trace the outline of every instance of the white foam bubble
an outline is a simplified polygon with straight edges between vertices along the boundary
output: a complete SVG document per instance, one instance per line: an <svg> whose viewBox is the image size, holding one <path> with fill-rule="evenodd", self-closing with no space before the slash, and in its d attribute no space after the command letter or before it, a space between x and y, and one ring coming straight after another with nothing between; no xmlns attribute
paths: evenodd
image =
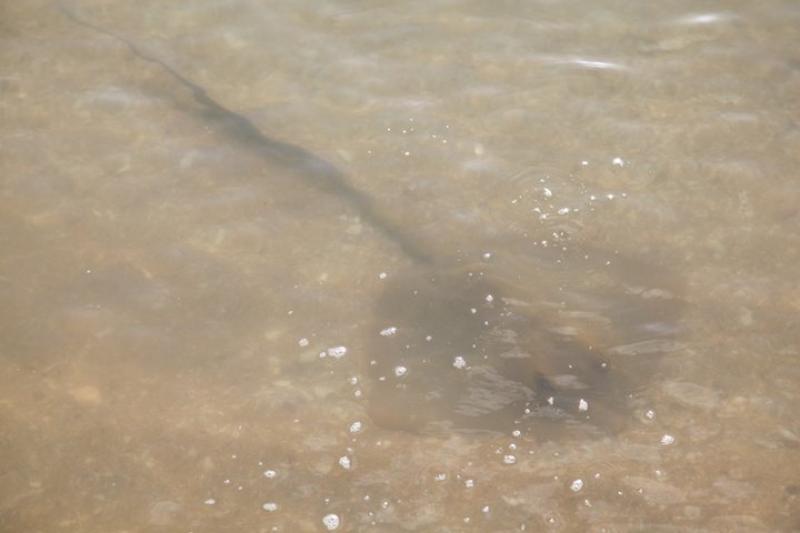
<svg viewBox="0 0 800 533"><path fill-rule="evenodd" d="M277 511L278 507L278 504L274 502L265 502L262 506L263 509L268 512L272 512Z"/></svg>
<svg viewBox="0 0 800 533"><path fill-rule="evenodd" d="M327 355L334 358L338 359L344 356L347 352L347 348L344 346L336 346L327 349Z"/></svg>
<svg viewBox="0 0 800 533"><path fill-rule="evenodd" d="M323 525L330 531L338 529L340 525L340 519L338 515L330 513L324 516L322 520Z"/></svg>

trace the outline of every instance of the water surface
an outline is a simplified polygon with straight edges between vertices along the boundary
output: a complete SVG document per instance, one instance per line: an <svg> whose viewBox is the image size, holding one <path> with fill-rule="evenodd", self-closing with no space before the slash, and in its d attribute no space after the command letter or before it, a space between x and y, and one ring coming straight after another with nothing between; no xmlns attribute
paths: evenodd
<svg viewBox="0 0 800 533"><path fill-rule="evenodd" d="M792 531L800 527L799 349L800 169L800 11L794 2L497 2L215 1L64 4L90 28L70 19L54 1L6 2L0 18L0 413L0 529L11 531L324 531L336 521L342 531Z"/></svg>

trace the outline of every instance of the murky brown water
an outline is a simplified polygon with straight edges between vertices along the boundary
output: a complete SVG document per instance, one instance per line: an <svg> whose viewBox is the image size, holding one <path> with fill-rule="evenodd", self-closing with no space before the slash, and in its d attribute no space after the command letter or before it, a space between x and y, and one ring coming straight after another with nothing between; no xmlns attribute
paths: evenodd
<svg viewBox="0 0 800 533"><path fill-rule="evenodd" d="M0 409L0 530L118 532L325 531L336 522L341 531L791 531L800 529L800 127L800 10L796 2L477 2L258 2L250 0L116 3L85 1L64 4L36 0L0 4Z"/></svg>

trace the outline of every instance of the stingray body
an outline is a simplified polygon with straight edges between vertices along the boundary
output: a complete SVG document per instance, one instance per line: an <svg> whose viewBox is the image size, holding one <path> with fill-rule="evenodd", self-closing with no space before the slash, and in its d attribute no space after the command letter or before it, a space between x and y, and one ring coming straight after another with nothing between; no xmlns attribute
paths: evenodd
<svg viewBox="0 0 800 533"><path fill-rule="evenodd" d="M381 426L416 431L442 430L495 431L509 432L522 426L549 438L576 429L614 433L633 418L628 398L646 384L659 355L676 347L670 340L675 333L681 306L670 277L660 268L581 247L570 253L536 250L494 259L492 263L413 269L393 281L378 301L368 369L373 383L369 414ZM653 348L645 354L634 355L618 348L643 344Z"/></svg>
<svg viewBox="0 0 800 533"><path fill-rule="evenodd" d="M62 6L62 11L71 21L123 43L138 59L156 65L194 99L201 117L225 139L260 156L267 164L339 198L372 227L397 245L414 266L391 278L376 304L372 338L364 360L371 378L369 413L375 423L386 428L414 431L451 430L508 432L523 425L548 436L572 427L615 432L631 417L628 396L644 385L658 355L673 348L669 340L677 332L678 302L675 286L663 270L574 243L553 251L527 245L489 262L468 263L437 253L412 231L396 223L372 198L353 187L337 167L303 148L268 137L246 117L231 110L209 96L206 90L123 36L88 22Z"/></svg>

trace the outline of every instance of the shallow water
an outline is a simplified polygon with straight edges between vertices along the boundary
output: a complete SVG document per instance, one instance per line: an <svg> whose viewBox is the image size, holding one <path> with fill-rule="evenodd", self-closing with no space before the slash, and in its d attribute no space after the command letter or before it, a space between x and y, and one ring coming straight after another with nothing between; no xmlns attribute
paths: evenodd
<svg viewBox="0 0 800 533"><path fill-rule="evenodd" d="M258 2L250 0L66 4L88 27L67 17L55 2L33 0L0 6L0 410L0 531L322 531L335 514L341 531L790 531L800 529L800 291L796 276L800 253L800 47L800 10L795 2L494 2ZM215 110L165 69L172 68L225 110ZM135 51L103 30L133 42Z"/></svg>

